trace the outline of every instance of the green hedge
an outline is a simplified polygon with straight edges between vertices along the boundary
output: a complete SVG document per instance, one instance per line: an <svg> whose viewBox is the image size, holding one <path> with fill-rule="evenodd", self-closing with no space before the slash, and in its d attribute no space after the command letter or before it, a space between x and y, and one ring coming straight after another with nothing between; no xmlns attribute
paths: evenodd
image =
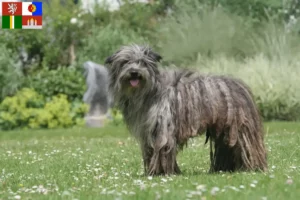
<svg viewBox="0 0 300 200"><path fill-rule="evenodd" d="M33 89L27 88L23 88L13 96L5 98L0 104L0 130L27 129L39 129L46 128L50 129L57 128L84 127L85 123L84 118L88 111L89 106L86 104L76 100L68 101L67 96L63 94L58 94L47 99ZM107 118L105 125L112 125L117 126L123 123L123 118L119 110L113 109L109 109L109 114L111 117Z"/></svg>
<svg viewBox="0 0 300 200"><path fill-rule="evenodd" d="M15 96L10 97L6 97L0 104L0 129L5 130L17 129L32 128L63 128L77 126L82 126L84 123L84 117L89 107L81 102L75 101L71 103L67 100L67 96L62 94L58 94L47 101L44 97L33 90L28 88L24 88L17 92Z"/></svg>
<svg viewBox="0 0 300 200"><path fill-rule="evenodd" d="M25 78L24 77L24 82L23 87L31 88L44 97L48 99L59 94L63 94L67 96L68 101L82 101L83 95L86 90L86 85L84 76L83 67L79 69L72 67L59 67L55 70L51 70L47 68L42 69Z"/></svg>

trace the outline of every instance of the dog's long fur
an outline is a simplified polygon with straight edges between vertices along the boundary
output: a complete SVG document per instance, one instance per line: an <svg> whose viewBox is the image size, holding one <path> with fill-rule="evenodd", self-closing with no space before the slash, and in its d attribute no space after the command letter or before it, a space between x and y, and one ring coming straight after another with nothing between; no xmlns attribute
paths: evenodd
<svg viewBox="0 0 300 200"><path fill-rule="evenodd" d="M110 74L110 89L113 95L115 105L122 111L126 123L130 131L140 141L146 175L160 175L179 174L180 170L176 160L176 154L187 142L189 138L206 133L207 139L209 138L211 147L211 172L221 171L254 170L267 170L267 164L262 123L250 89L240 80L230 77L210 75L203 75L193 70L158 70L157 63L163 58L149 47L136 45L129 45L121 48L106 60ZM139 81L138 87L131 87L130 82L133 72L137 73Z"/></svg>

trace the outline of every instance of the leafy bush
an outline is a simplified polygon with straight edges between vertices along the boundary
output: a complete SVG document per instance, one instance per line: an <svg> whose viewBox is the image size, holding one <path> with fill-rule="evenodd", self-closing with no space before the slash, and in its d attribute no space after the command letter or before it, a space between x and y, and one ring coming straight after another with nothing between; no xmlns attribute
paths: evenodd
<svg viewBox="0 0 300 200"><path fill-rule="evenodd" d="M36 92L40 94L44 97L48 99L54 96L59 94L63 94L67 96L69 101L79 100L81 101L86 88L85 78L82 70L77 69L73 67L59 67L55 70L51 70L47 68L43 68L43 69L27 77L24 84L24 87L33 88Z"/></svg>
<svg viewBox="0 0 300 200"><path fill-rule="evenodd" d="M81 103L81 104L76 103L70 104L67 99L67 96L62 94L55 96L50 100L46 101L42 96L31 89L25 88L16 93L16 95L12 97L6 97L0 105L0 129L4 130L8 130L20 128L63 128L75 126L82 126L84 122L83 118L88 109L87 105Z"/></svg>

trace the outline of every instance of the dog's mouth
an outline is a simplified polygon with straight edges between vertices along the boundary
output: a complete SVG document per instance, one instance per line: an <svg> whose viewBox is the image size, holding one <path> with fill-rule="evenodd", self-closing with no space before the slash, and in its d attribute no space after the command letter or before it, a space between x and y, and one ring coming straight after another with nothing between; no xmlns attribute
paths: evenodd
<svg viewBox="0 0 300 200"><path fill-rule="evenodd" d="M139 84L140 80L138 79L132 79L131 78L130 83L132 87L137 87Z"/></svg>
<svg viewBox="0 0 300 200"><path fill-rule="evenodd" d="M132 87L138 87L140 84L141 79L142 81L142 76L138 73L136 72L132 72L130 73L129 82Z"/></svg>

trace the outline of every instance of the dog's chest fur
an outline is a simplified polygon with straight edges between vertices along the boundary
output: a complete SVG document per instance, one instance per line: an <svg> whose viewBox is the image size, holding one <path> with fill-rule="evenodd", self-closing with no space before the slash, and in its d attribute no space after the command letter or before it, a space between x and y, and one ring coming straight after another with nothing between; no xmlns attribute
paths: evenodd
<svg viewBox="0 0 300 200"><path fill-rule="evenodd" d="M125 121L133 135L142 141L148 141L152 146L158 134L167 136L169 137L180 136L179 132L183 131L188 132L187 136L191 137L196 136L199 131L200 121L200 112L194 112L197 106L191 104L191 99L199 98L197 95L198 91L196 91L192 84L184 82L187 74L181 74L171 71L161 72L161 76L157 87L158 91L145 95L139 98L133 96L124 100L123 112ZM185 91L190 89L189 96L184 96L183 90ZM189 85L187 88L182 86ZM181 140L183 138L177 138Z"/></svg>
<svg viewBox="0 0 300 200"><path fill-rule="evenodd" d="M124 104L123 111L124 119L130 131L136 138L140 140L145 141L145 139L151 143L150 141L154 140L155 135L154 133L155 129L158 129L159 127L166 126L166 127L172 123L171 103L166 96L158 95L152 94L154 95L148 95L143 99L138 99L132 98L125 100L127 102Z"/></svg>

